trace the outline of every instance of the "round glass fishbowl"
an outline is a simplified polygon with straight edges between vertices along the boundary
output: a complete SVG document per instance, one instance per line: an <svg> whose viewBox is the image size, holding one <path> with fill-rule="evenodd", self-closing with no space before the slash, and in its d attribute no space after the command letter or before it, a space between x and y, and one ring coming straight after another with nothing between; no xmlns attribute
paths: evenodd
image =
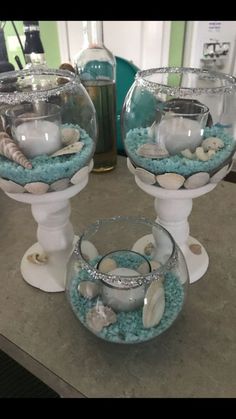
<svg viewBox="0 0 236 419"><path fill-rule="evenodd" d="M125 99L122 114L122 132L125 150L133 167L133 171L144 183L151 184L168 189L178 189L182 188L191 189L203 186L210 182L216 183L226 175L231 167L233 156L236 150L236 79L232 76L202 69L169 67L145 70L137 73L136 78Z"/></svg>
<svg viewBox="0 0 236 419"><path fill-rule="evenodd" d="M180 249L171 236L162 226L143 217L126 217L118 216L113 218L99 220L89 226L81 236L69 261L67 271L66 294L71 307L75 315L85 327L99 337L110 342L129 344L147 341L161 334L171 326L182 310L186 295L186 290L189 280L188 272L185 260Z"/></svg>
<svg viewBox="0 0 236 419"><path fill-rule="evenodd" d="M78 178L77 173L84 167L89 165L95 150L97 135L96 114L94 106L87 92L76 75L69 71L38 68L4 73L0 74L0 186L7 192L25 192L40 193L40 191L49 192L65 189L69 186L76 183Z"/></svg>

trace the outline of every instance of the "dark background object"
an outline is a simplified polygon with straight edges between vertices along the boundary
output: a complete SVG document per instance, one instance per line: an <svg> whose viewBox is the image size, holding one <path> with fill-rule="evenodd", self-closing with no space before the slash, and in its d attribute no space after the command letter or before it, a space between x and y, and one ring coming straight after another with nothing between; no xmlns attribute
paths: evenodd
<svg viewBox="0 0 236 419"><path fill-rule="evenodd" d="M60 398L60 396L49 387L29 372L7 355L4 352L0 351L0 399L3 398Z"/></svg>

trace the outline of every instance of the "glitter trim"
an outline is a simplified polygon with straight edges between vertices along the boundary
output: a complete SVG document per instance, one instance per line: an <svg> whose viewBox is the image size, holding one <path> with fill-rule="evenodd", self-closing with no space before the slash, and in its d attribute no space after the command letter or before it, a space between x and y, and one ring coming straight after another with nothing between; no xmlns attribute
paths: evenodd
<svg viewBox="0 0 236 419"><path fill-rule="evenodd" d="M173 96L183 97L192 95L213 94L232 94L236 89L236 78L227 74L215 72L197 68L177 67L165 67L161 68L154 68L137 72L135 78L137 85L145 88L153 93L163 93L168 95ZM145 78L154 74L166 74L196 74L204 78L212 81L215 80L223 80L228 83L226 86L222 86L213 88L206 88L200 87L196 88L171 86L152 81L146 80Z"/></svg>
<svg viewBox="0 0 236 419"><path fill-rule="evenodd" d="M115 287L127 289L134 288L138 286L142 286L144 284L150 284L154 280L163 280L163 274L168 270L173 269L177 265L178 261L178 255L177 246L169 232L160 225L154 222L150 221L144 217L124 216L116 216L108 219L97 220L93 225L92 223L80 238L76 244L73 253L77 259L78 258L82 268L95 280L100 280L111 286ZM142 275L133 277L129 277L105 274L99 271L95 268L90 265L83 257L81 250L81 246L85 236L87 241L89 233L94 233L99 230L100 225L114 221L126 221L134 223L145 223L151 227L155 227L159 229L164 231L169 237L171 241L173 246L173 250L171 255L165 264L156 270L154 270L146 275Z"/></svg>
<svg viewBox="0 0 236 419"><path fill-rule="evenodd" d="M78 91L78 84L82 89L83 87L79 78L77 75L67 70L44 69L42 68L33 68L35 69L21 70L17 71L7 72L0 74L0 100L0 104L6 104L13 105L25 102L43 101L47 101L52 95L56 96L60 95L64 93L72 93ZM41 86L42 90L23 91L17 90L10 92L5 91L1 91L1 90L7 83L11 84L16 83L25 78L32 76L49 76L49 83L48 87ZM66 78L69 82L56 86L55 83L56 79L61 77ZM54 76L54 88L52 85L50 88L50 76ZM21 86L19 84L16 88Z"/></svg>

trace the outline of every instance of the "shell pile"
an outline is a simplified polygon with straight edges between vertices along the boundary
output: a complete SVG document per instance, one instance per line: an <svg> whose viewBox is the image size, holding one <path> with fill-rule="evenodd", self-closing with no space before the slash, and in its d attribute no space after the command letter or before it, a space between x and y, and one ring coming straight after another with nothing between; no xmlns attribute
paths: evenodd
<svg viewBox="0 0 236 419"><path fill-rule="evenodd" d="M229 170L230 163L226 164L224 167L217 171L210 177L209 172L198 172L186 177L177 173L168 172L156 175L148 170L141 167L136 166L128 159L127 164L129 171L140 179L144 183L148 185L156 185L162 188L170 190L177 190L181 188L190 189L198 188L203 186L210 182L211 183L217 183L225 177ZM219 150L224 147L224 141L217 137L208 137L202 141L202 143L195 150L185 149L180 151L180 154L187 159L192 160L196 160L204 162L213 158ZM137 155L145 158L154 159L163 159L170 156L164 145L162 147L156 143L145 143L136 150ZM155 127L155 122L148 130L150 138L153 138Z"/></svg>
<svg viewBox="0 0 236 419"><path fill-rule="evenodd" d="M84 177L91 171L91 161L90 166L86 166L77 171L71 178L67 178L59 179L49 185L43 182L32 182L22 185L4 178L0 178L0 187L4 192L11 193L22 193L27 192L33 194L40 195L49 192L54 192L61 191L72 185L75 185L81 182ZM0 134L0 154L28 169L32 169L32 164L27 159L21 151L14 140L3 130ZM74 154L80 152L85 144L80 141L80 132L78 129L70 127L65 127L61 129L62 140L64 147L51 155L53 157Z"/></svg>

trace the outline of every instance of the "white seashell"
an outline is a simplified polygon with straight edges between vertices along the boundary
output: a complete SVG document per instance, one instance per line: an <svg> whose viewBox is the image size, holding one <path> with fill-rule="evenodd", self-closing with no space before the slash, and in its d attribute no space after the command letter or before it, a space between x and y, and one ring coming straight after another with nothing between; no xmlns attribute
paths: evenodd
<svg viewBox="0 0 236 419"><path fill-rule="evenodd" d="M21 193L25 192L25 190L23 186L16 183L10 180L5 180L7 179L0 178L0 187L4 192L11 193Z"/></svg>
<svg viewBox="0 0 236 419"><path fill-rule="evenodd" d="M203 141L201 145L204 150L204 151L213 150L217 151L218 150L224 147L224 143L220 138L216 137L210 137L204 140Z"/></svg>
<svg viewBox="0 0 236 419"><path fill-rule="evenodd" d="M117 321L117 317L115 313L110 307L104 306L102 304L98 304L86 313L86 322L88 326L92 331L96 332L100 332L104 327L114 323Z"/></svg>
<svg viewBox="0 0 236 419"><path fill-rule="evenodd" d="M78 141L80 137L80 133L78 129L69 127L64 127L66 128L62 128L61 132L62 136L62 143L67 146L68 145L70 145Z"/></svg>
<svg viewBox="0 0 236 419"><path fill-rule="evenodd" d="M129 170L131 173L131 174L135 175L135 172L136 168L132 163L128 157L127 159L127 166Z"/></svg>
<svg viewBox="0 0 236 419"><path fill-rule="evenodd" d="M148 256L150 256L153 252L155 248L154 244L151 242L149 242L144 248L144 254Z"/></svg>
<svg viewBox="0 0 236 419"><path fill-rule="evenodd" d="M100 291L100 288L98 284L94 282L90 281L83 281L79 283L78 289L79 293L84 297L90 299L94 298L99 295Z"/></svg>
<svg viewBox="0 0 236 419"><path fill-rule="evenodd" d="M213 175L210 180L210 183L217 183L221 181L226 175L228 172L228 165L226 165Z"/></svg>
<svg viewBox="0 0 236 419"><path fill-rule="evenodd" d="M156 183L156 179L155 175L151 173L144 169L140 168L136 168L135 171L135 175L143 182L150 185Z"/></svg>
<svg viewBox="0 0 236 419"><path fill-rule="evenodd" d="M117 264L115 260L111 258L107 257L102 260L100 264L99 262L98 270L102 272L103 273L107 273L117 268Z"/></svg>
<svg viewBox="0 0 236 419"><path fill-rule="evenodd" d="M166 174L156 176L156 179L159 185L164 188L170 190L177 190L184 184L185 178L181 175L173 173L164 173Z"/></svg>
<svg viewBox="0 0 236 419"><path fill-rule="evenodd" d="M143 264L142 262L138 268L136 268L138 273L142 274L140 275L145 275L149 273L150 271L150 267L148 263L147 262L143 262Z"/></svg>
<svg viewBox="0 0 236 419"><path fill-rule="evenodd" d="M191 251L193 253L197 255L203 254L202 253L202 246L199 244L191 244L190 243L189 248Z"/></svg>
<svg viewBox="0 0 236 419"><path fill-rule="evenodd" d="M48 262L48 258L46 254L44 253L41 254L37 253L32 253L27 256L27 260L32 263L40 265L46 264Z"/></svg>
<svg viewBox="0 0 236 419"><path fill-rule="evenodd" d="M161 263L157 262L159 261L152 260L151 262L150 260L151 269L152 271L155 270L159 269L161 267Z"/></svg>
<svg viewBox="0 0 236 419"><path fill-rule="evenodd" d="M84 143L80 141L75 143L74 143L67 146L59 150L58 150L49 157L63 156L61 155L74 154L80 152L84 145Z"/></svg>
<svg viewBox="0 0 236 419"><path fill-rule="evenodd" d="M154 280L149 287L146 294L144 299L143 316L143 326L146 328L154 327L159 323L163 315L165 308L165 301L164 288L162 282L158 280Z"/></svg>
<svg viewBox="0 0 236 419"><path fill-rule="evenodd" d="M69 186L69 182L70 182L69 178L62 178L64 179L60 179L54 182L50 185L50 190L55 191L60 191L65 189Z"/></svg>
<svg viewBox="0 0 236 419"><path fill-rule="evenodd" d="M136 152L138 155L144 157L154 159L158 159L168 157L169 155L168 151L166 149L162 148L156 144L150 144L148 143L141 146L140 146Z"/></svg>
<svg viewBox="0 0 236 419"><path fill-rule="evenodd" d="M47 192L49 188L49 185L45 183L41 182L31 182L33 183L29 183L24 186L25 190L30 193L35 194L43 194Z"/></svg>
<svg viewBox="0 0 236 419"><path fill-rule="evenodd" d="M88 166L88 171L91 172L94 166L94 161L95 160L91 159Z"/></svg>
<svg viewBox="0 0 236 419"><path fill-rule="evenodd" d="M85 176L88 175L89 170L88 166L85 166L83 167L78 171L74 174L70 180L71 183L74 184L78 184L80 183L82 179L84 179Z"/></svg>
<svg viewBox="0 0 236 419"><path fill-rule="evenodd" d="M195 159L196 156L195 153L192 153L191 150L187 149L183 150L180 152L184 157L185 157L189 159Z"/></svg>
<svg viewBox="0 0 236 419"><path fill-rule="evenodd" d="M32 165L27 159L19 148L14 140L10 138L8 134L5 132L1 132L0 135L0 154L28 169L32 169Z"/></svg>
<svg viewBox="0 0 236 419"><path fill-rule="evenodd" d="M184 186L187 189L193 189L201 187L205 185L209 182L210 177L208 173L204 172L200 172L193 175L192 175L185 181Z"/></svg>
<svg viewBox="0 0 236 419"><path fill-rule="evenodd" d="M88 260L92 260L98 256L98 252L95 246L90 241L84 240L86 241L82 241L81 249L84 259Z"/></svg>
<svg viewBox="0 0 236 419"><path fill-rule="evenodd" d="M208 157L209 159L213 157L215 155L216 151L214 150L209 150L207 151Z"/></svg>
<svg viewBox="0 0 236 419"><path fill-rule="evenodd" d="M208 155L204 150L202 147L197 147L195 151L195 154L197 158L198 159L202 161L207 161L208 159Z"/></svg>

